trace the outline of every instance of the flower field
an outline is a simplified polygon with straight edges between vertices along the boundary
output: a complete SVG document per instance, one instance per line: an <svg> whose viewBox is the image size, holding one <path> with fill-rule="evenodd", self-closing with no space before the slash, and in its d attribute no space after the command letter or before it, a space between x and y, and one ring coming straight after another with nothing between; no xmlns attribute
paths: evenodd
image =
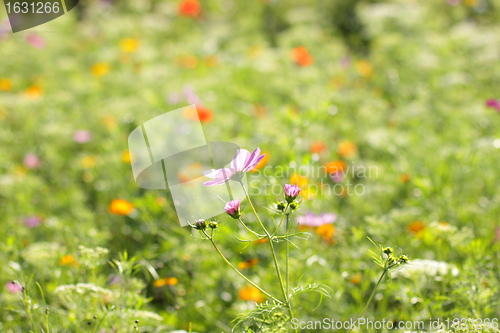
<svg viewBox="0 0 500 333"><path fill-rule="evenodd" d="M340 0L336 1L278 0L87 0L54 21L13 34L3 6L0 15L0 331L9 333L242 332L500 332L500 23L500 0ZM206 142L234 144L241 148L224 151L228 165L207 167L202 163L191 163L176 174L179 184L196 183L201 192L230 188L230 199L200 198L190 203L194 210L218 209L218 216L196 215L184 228L174 187L147 189L132 171L139 158L129 146L131 132L156 117L180 108L183 121L200 124ZM336 327L330 323L359 320L384 321L384 326ZM408 325L423 321L422 328Z"/></svg>

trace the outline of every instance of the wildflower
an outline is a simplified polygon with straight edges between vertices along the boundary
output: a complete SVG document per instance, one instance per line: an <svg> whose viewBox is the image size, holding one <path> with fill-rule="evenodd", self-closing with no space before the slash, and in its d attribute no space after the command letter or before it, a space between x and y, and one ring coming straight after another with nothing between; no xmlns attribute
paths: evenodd
<svg viewBox="0 0 500 333"><path fill-rule="evenodd" d="M285 184L284 186L285 192L285 198L288 203L290 203L294 201L295 199L299 194L301 190L298 186L289 184Z"/></svg>
<svg viewBox="0 0 500 333"><path fill-rule="evenodd" d="M6 92L11 90L13 85L11 80L6 78L2 78L1 80L0 78L0 90Z"/></svg>
<svg viewBox="0 0 500 333"><path fill-rule="evenodd" d="M191 69L193 69L197 67L199 63L199 61L197 57L193 55L185 55L180 57L178 62L180 67L185 67Z"/></svg>
<svg viewBox="0 0 500 333"><path fill-rule="evenodd" d="M341 141L338 146L337 153L342 157L349 158L353 157L356 153L357 151L357 147L353 142L347 141Z"/></svg>
<svg viewBox="0 0 500 333"><path fill-rule="evenodd" d="M174 285L178 284L178 279L174 277L166 277L168 278L163 278L155 280L153 284L154 286L154 287L158 288L162 287L166 285Z"/></svg>
<svg viewBox="0 0 500 333"><path fill-rule="evenodd" d="M486 106L496 109L498 111L500 111L500 100L492 99L488 99L486 103Z"/></svg>
<svg viewBox="0 0 500 333"><path fill-rule="evenodd" d="M317 215L310 212L306 214L301 216L297 216L297 221L300 225L310 227L319 227L326 224L331 224L335 222L337 218L337 215L333 213L324 213Z"/></svg>
<svg viewBox="0 0 500 333"><path fill-rule="evenodd" d="M26 41L32 46L37 49L41 49L45 48L46 42L44 38L38 35L32 33L26 36Z"/></svg>
<svg viewBox="0 0 500 333"><path fill-rule="evenodd" d="M337 174L339 173L342 174L343 172L348 166L346 162L339 160L335 161L332 161L326 164L325 167L328 174L332 177Z"/></svg>
<svg viewBox="0 0 500 333"><path fill-rule="evenodd" d="M408 227L409 232L414 235L416 235L425 228L425 226L422 222L418 221L413 221Z"/></svg>
<svg viewBox="0 0 500 333"><path fill-rule="evenodd" d="M387 255L389 255L393 253L393 251L392 247L386 247L382 249L382 252L386 254Z"/></svg>
<svg viewBox="0 0 500 333"><path fill-rule="evenodd" d="M15 294L19 292L22 292L23 288L17 281L10 281L12 282L8 282L6 285L7 290L12 293Z"/></svg>
<svg viewBox="0 0 500 333"><path fill-rule="evenodd" d="M269 152L265 151L264 152L264 158L256 165L254 169L250 170L253 172L258 172L258 170L262 168L262 167L266 165L269 159Z"/></svg>
<svg viewBox="0 0 500 333"><path fill-rule="evenodd" d="M254 244L262 244L268 241L268 238L263 238L261 239L256 240L255 239Z"/></svg>
<svg viewBox="0 0 500 333"><path fill-rule="evenodd" d="M239 295L240 298L245 301L249 301L251 300L255 302L256 303L260 303L264 301L264 299L261 292L256 287L250 286L245 286L240 290Z"/></svg>
<svg viewBox="0 0 500 333"><path fill-rule="evenodd" d="M371 77L373 73L373 69L372 66L369 61L365 60L360 60L356 62L356 68L360 75L367 79Z"/></svg>
<svg viewBox="0 0 500 333"><path fill-rule="evenodd" d="M24 220L24 224L29 228L34 228L41 224L42 223L42 219L38 216L30 216L32 217L28 217Z"/></svg>
<svg viewBox="0 0 500 333"><path fill-rule="evenodd" d="M35 169L40 167L41 163L39 159L35 154L30 153L26 155L23 161L24 166L29 169Z"/></svg>
<svg viewBox="0 0 500 333"><path fill-rule="evenodd" d="M137 51L140 45L140 41L136 39L130 38L125 38L121 40L119 45L122 52L127 53L133 53Z"/></svg>
<svg viewBox="0 0 500 333"><path fill-rule="evenodd" d="M59 265L63 266L68 265L70 265L74 263L74 257L70 254L63 256L59 261Z"/></svg>
<svg viewBox="0 0 500 333"><path fill-rule="evenodd" d="M190 104L196 104L196 105L201 103L201 101L197 94L195 92L193 86L189 85L187 85L183 87L182 91L185 97L187 102Z"/></svg>
<svg viewBox="0 0 500 333"><path fill-rule="evenodd" d="M201 11L201 7L199 2L196 0L184 0L180 3L178 12L180 16L182 16L196 18L198 17Z"/></svg>
<svg viewBox="0 0 500 333"><path fill-rule="evenodd" d="M108 64L102 62L98 62L92 66L91 71L94 76L99 77L106 75L109 72L110 68Z"/></svg>
<svg viewBox="0 0 500 333"><path fill-rule="evenodd" d="M111 115L107 115L102 118L102 121L105 127L109 130L115 129L117 126L116 118L115 117Z"/></svg>
<svg viewBox="0 0 500 333"><path fill-rule="evenodd" d="M118 215L128 215L134 211L134 206L130 203L123 199L114 199L111 203L108 209L108 210L111 214Z"/></svg>
<svg viewBox="0 0 500 333"><path fill-rule="evenodd" d="M43 88L38 85L34 84L35 85L30 86L25 92L28 98L32 100L40 98L43 94Z"/></svg>
<svg viewBox="0 0 500 333"><path fill-rule="evenodd" d="M479 4L479 0L466 0L464 1L466 5L470 7L474 7L477 6L478 2Z"/></svg>
<svg viewBox="0 0 500 333"><path fill-rule="evenodd" d="M358 272L359 273L354 274L350 279L350 282L356 285L360 283L362 278L362 274Z"/></svg>
<svg viewBox="0 0 500 333"><path fill-rule="evenodd" d="M229 215L235 219L238 219L241 215L240 207L241 199L236 199L238 200L234 200L227 202L224 208L225 212Z"/></svg>
<svg viewBox="0 0 500 333"><path fill-rule="evenodd" d="M399 262L403 264L407 263L411 260L405 255L401 255L398 259Z"/></svg>
<svg viewBox="0 0 500 333"><path fill-rule="evenodd" d="M292 59L297 65L305 67L311 65L315 62L314 61L312 57L306 48L302 46L297 46L292 52L292 56L291 54Z"/></svg>
<svg viewBox="0 0 500 333"><path fill-rule="evenodd" d="M409 182L411 180L411 176L407 173L406 173L399 175L399 181L404 184L405 183Z"/></svg>
<svg viewBox="0 0 500 333"><path fill-rule="evenodd" d="M265 157L266 154L260 155L261 151L258 147L251 155L248 150L242 149L238 149L235 156L231 162L231 168L215 169L209 170L204 172L205 176L214 179L203 184L206 186L219 185L223 184L230 179L241 180L244 174L249 171L256 167L261 160Z"/></svg>
<svg viewBox="0 0 500 333"><path fill-rule="evenodd" d="M331 224L325 224L321 226L320 226L316 229L316 233L326 241L331 241L331 240L335 234L335 227Z"/></svg>
<svg viewBox="0 0 500 333"><path fill-rule="evenodd" d="M92 140L93 138L92 132L87 130L78 130L74 132L73 137L74 141L81 144L86 143Z"/></svg>
<svg viewBox="0 0 500 333"><path fill-rule="evenodd" d="M296 202L291 202L289 206L290 206L290 211L294 211L298 209L300 205L300 204Z"/></svg>
<svg viewBox="0 0 500 333"><path fill-rule="evenodd" d="M205 107L198 105L195 107L197 108L199 120L202 122L208 123L212 121L213 116L213 112L209 109Z"/></svg>
<svg viewBox="0 0 500 333"><path fill-rule="evenodd" d="M310 149L312 153L320 153L326 150L326 146L321 142L320 141L316 141L312 143Z"/></svg>
<svg viewBox="0 0 500 333"><path fill-rule="evenodd" d="M128 151L130 150L124 150L121 156L123 161L128 164L132 164L131 163L133 159L133 155Z"/></svg>
<svg viewBox="0 0 500 333"><path fill-rule="evenodd" d="M202 230L206 229L206 224L205 220L201 219L200 219L195 222L194 228L198 230Z"/></svg>
<svg viewBox="0 0 500 333"><path fill-rule="evenodd" d="M243 269L245 269L250 268L254 266L259 262L259 258L253 258L246 261L238 263L238 268Z"/></svg>
<svg viewBox="0 0 500 333"><path fill-rule="evenodd" d="M285 210L286 206L286 205L285 201L278 201L276 205L276 209L283 212Z"/></svg>

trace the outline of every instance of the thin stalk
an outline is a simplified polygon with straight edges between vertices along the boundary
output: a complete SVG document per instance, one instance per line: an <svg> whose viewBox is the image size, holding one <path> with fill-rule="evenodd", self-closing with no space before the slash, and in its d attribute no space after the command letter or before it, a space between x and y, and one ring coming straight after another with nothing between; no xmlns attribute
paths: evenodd
<svg viewBox="0 0 500 333"><path fill-rule="evenodd" d="M371 302L379 285L384 277L388 270L388 268L385 268L377 283L372 292L369 299L366 304L363 310L359 316L357 322L363 316ZM353 327L352 326L348 332L349 333L352 331Z"/></svg>
<svg viewBox="0 0 500 333"><path fill-rule="evenodd" d="M286 289L287 295L290 295L289 288L289 243L287 239L286 244L286 285ZM288 235L289 227L289 214L286 214L286 232Z"/></svg>
<svg viewBox="0 0 500 333"><path fill-rule="evenodd" d="M279 303L284 303L278 299L267 292L250 280L228 261L228 259L224 256L215 243L212 237L211 237L207 234L205 230L202 230L202 231L208 239L209 239L216 250L225 262L239 275L246 281L253 286L262 292L267 296L276 301Z"/></svg>
<svg viewBox="0 0 500 333"><path fill-rule="evenodd" d="M239 221L242 225L244 227L250 232L259 238L263 236L259 234L247 227L245 223L240 219L242 218L238 218Z"/></svg>
<svg viewBox="0 0 500 333"><path fill-rule="evenodd" d="M273 237L277 233L281 226L284 219L284 216L287 215L287 220L288 218L288 217L287 213L286 213L289 207L289 203L287 203L286 207L282 215L280 222L277 227L273 234L270 236ZM288 230L288 227L287 228Z"/></svg>

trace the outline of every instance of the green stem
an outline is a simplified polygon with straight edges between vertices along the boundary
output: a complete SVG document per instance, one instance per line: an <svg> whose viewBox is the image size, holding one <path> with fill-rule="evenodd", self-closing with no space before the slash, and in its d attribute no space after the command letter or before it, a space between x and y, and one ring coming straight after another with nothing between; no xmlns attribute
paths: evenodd
<svg viewBox="0 0 500 333"><path fill-rule="evenodd" d="M383 272L378 281L371 294L369 299L360 315L359 316L357 321L356 322L363 316L371 302L379 285L384 277L388 270L388 268L385 268ZM352 326L348 332L349 333L352 331L353 327Z"/></svg>
<svg viewBox="0 0 500 333"><path fill-rule="evenodd" d="M287 295L290 295L289 288L289 243L287 238L286 243L286 286ZM286 214L286 232L288 235L289 227L289 214Z"/></svg>
<svg viewBox="0 0 500 333"><path fill-rule="evenodd" d="M287 203L286 207L282 215L280 222L277 227L273 234L270 236L273 237L277 233L281 226L284 219L285 214L286 215L289 216L286 213L289 207L289 203ZM288 220L288 217L287 218Z"/></svg>
<svg viewBox="0 0 500 333"><path fill-rule="evenodd" d="M246 226L246 224L240 219L242 218L238 218L239 221L242 225L244 227L250 232L259 238L263 237L263 235L261 235L255 232Z"/></svg>
<svg viewBox="0 0 500 333"><path fill-rule="evenodd" d="M284 303L275 297L270 294L257 285L249 279L243 274L235 267L234 267L222 253L217 246L214 241L213 238L208 235L205 230L202 230L202 231L208 239L209 239L216 250L225 262L239 275L246 281L253 286L272 299L278 302L279 303Z"/></svg>

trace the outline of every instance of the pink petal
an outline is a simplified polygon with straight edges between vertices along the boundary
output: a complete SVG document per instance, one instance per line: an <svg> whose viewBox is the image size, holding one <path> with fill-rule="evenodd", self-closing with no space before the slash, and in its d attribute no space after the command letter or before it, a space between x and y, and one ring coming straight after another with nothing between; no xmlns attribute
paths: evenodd
<svg viewBox="0 0 500 333"><path fill-rule="evenodd" d="M238 171L242 171L245 167L247 162L251 155L249 151L244 149L238 149L236 153L235 158L232 160L231 165L232 168Z"/></svg>

